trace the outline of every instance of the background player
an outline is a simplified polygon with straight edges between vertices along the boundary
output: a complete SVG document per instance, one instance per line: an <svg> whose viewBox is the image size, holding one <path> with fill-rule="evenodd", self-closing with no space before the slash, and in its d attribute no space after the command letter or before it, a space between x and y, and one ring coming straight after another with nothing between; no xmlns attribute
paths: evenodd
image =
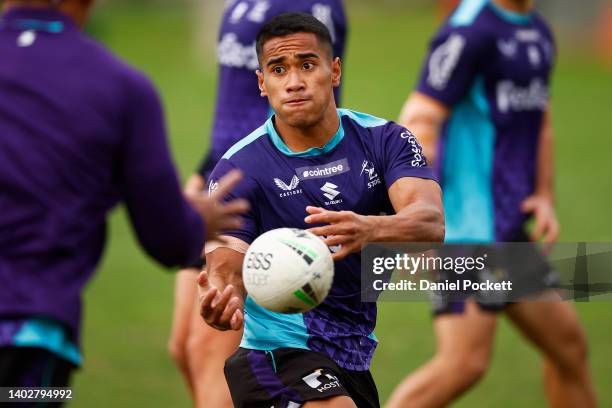
<svg viewBox="0 0 612 408"><path fill-rule="evenodd" d="M135 231L142 246L151 257L168 267L188 264L198 257L205 238L215 238L217 229L241 224L233 216L245 210L245 203L220 204L220 198L240 177L236 173L219 183L218 193L209 198L190 197L193 208L183 198L168 149L161 106L156 92L147 79L79 32L94 1L73 0L55 1L30 1L8 0L3 3L5 12L0 23L0 95L0 266L0 384L4 386L62 386L67 384L73 368L80 365L79 334L81 311L80 293L99 261L105 242L105 221L107 213L121 200L125 202ZM206 213L206 225L201 221Z"/></svg>
<svg viewBox="0 0 612 408"><path fill-rule="evenodd" d="M559 225L555 214L553 180L553 136L548 91L549 79L555 56L555 47L552 34L529 0L467 0L462 3L433 39L430 53L417 89L406 102L400 120L417 134L427 156L440 171L446 219L446 241L455 243L541 240L552 244L558 237ZM387 407L444 407L478 381L486 371L491 356L497 318L495 311L472 301L456 302L443 299L435 307L434 327L437 340L437 353L431 360L405 380L391 397ZM549 403L556 407L590 407L596 404L587 363L586 340L572 305L560 301L513 303L504 309L512 321L544 355L544 384ZM524 234L524 223L530 214L535 220L530 238ZM534 278L541 278L543 287L547 285L547 276Z"/></svg>
<svg viewBox="0 0 612 408"><path fill-rule="evenodd" d="M223 14L219 36L218 52L219 74L215 112L210 139L210 148L197 173L191 176L185 190L191 194L198 194L204 189L208 176L221 157L232 145L258 127L269 117L271 110L267 100L259 95L254 72L259 67L255 47L256 35L266 21L272 17L289 11L309 13L325 24L332 34L334 54L342 58L344 53L347 23L341 0L250 0L229 2ZM196 406L231 406L231 401L222 373L223 364L226 358L237 349L241 334L232 332L220 333L203 324L199 315L197 305L197 274L200 270L199 266L180 271L176 279L173 327L169 345L170 352L188 384ZM335 88L335 95L338 102L339 88Z"/></svg>
<svg viewBox="0 0 612 408"><path fill-rule="evenodd" d="M261 69L258 73L261 95L267 97L275 113L266 123L228 150L213 172L211 181L237 167L249 176L237 187L235 196L247 199L253 205L242 228L226 231L224 244L207 246L207 269L200 276L202 314L207 323L221 330L245 328L240 348L227 362L225 370L235 407L271 406L338 407L379 407L378 395L368 367L377 343L373 334L377 304L361 302L360 249L367 241L441 241L444 233L440 191L413 135L401 126L373 116L336 108L332 89L340 84L341 70L339 57L333 58L330 33L323 24L307 14L289 13L273 18L262 29L257 38L257 48ZM241 275L244 252L255 238L266 231L281 227L309 228L312 232L323 237L328 247L341 246L335 254L335 278L330 294L320 306L304 314L285 315L266 311L247 297L243 312L244 292ZM322 170L341 165L342 171L329 174ZM308 169L320 169L319 176L309 177ZM298 181L277 183L274 179ZM382 212L393 215L377 216Z"/></svg>

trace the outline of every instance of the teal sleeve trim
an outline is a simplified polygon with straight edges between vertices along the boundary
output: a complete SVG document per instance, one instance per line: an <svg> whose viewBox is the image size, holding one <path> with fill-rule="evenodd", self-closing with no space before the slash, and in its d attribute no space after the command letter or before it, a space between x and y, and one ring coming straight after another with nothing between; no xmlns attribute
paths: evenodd
<svg viewBox="0 0 612 408"><path fill-rule="evenodd" d="M451 26L455 27L468 26L472 25L481 11L487 4L490 0L463 0L459 6L450 18L449 22Z"/></svg>
<svg viewBox="0 0 612 408"><path fill-rule="evenodd" d="M267 123L261 126L250 134L236 143L223 155L222 159L228 159L248 145L256 140L260 137L266 134L266 125Z"/></svg>
<svg viewBox="0 0 612 408"><path fill-rule="evenodd" d="M340 117L347 116L357 123L362 127L367 128L382 126L388 123L388 120L371 115L364 113L346 109L338 109Z"/></svg>

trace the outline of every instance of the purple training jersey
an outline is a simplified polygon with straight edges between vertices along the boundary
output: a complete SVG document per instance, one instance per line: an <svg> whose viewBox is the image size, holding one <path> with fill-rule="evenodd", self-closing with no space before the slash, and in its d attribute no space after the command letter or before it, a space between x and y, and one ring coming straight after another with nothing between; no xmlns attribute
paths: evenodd
<svg viewBox="0 0 612 408"><path fill-rule="evenodd" d="M317 206L336 211L348 210L365 215L378 215L382 213L394 213L386 191L398 179L404 177L433 178L433 173L427 165L415 138L409 131L394 123L368 115L344 109L337 109L341 124L337 132L325 146L298 153L290 151L276 131L273 117L247 137L228 150L211 175L212 186L224 174L234 168L242 169L245 178L231 196L246 199L252 204L242 228L226 233L250 244L256 237L269 230L284 227L306 229L312 227L304 222L306 205ZM351 370L367 370L377 343L373 333L376 319L376 304L361 302L360 254L352 254L343 260L335 263L335 275L332 287L326 300L316 308L303 314L280 314L270 312L258 306L248 296L245 305L245 327L241 346L249 349L270 350L286 347L308 349L326 354L342 367Z"/></svg>
<svg viewBox="0 0 612 408"><path fill-rule="evenodd" d="M554 40L548 27L537 13L518 14L507 11L487 0L464 0L434 38L417 90L439 101L452 110L451 116L445 126L439 152L440 181L443 188L447 241L464 242L518 241L525 240L524 227L526 216L520 209L522 201L534 192L538 146L543 117L549 98L549 79L555 56Z"/></svg>
<svg viewBox="0 0 612 408"><path fill-rule="evenodd" d="M261 97L257 84L255 73L259 66L255 49L256 36L265 23L273 17L286 12L302 12L311 14L326 25L332 36L334 55L343 58L347 25L342 0L229 0L226 5L220 29L218 48L219 73L216 104L210 141L209 152L200 169L202 176L207 177L223 154L235 143L258 127L270 116L271 112L267 99ZM335 89L337 102L340 89Z"/></svg>
<svg viewBox="0 0 612 408"><path fill-rule="evenodd" d="M200 217L183 199L178 179L168 149L162 111L157 94L148 80L82 34L67 16L51 9L18 8L7 12L0 22L0 197L0 322L15 319L9 326L24 328L30 333L29 317L37 317L36 326L48 328L49 318L68 328L69 339L78 342L81 307L80 294L101 256L105 241L107 213L121 200L125 201L136 235L147 253L164 265L171 266L189 263L197 259L203 246L204 230Z"/></svg>

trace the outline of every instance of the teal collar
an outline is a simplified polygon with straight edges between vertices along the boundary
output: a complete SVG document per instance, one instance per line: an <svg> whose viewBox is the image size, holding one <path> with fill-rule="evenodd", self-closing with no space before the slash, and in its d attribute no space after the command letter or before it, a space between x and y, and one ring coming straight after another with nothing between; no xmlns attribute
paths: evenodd
<svg viewBox="0 0 612 408"><path fill-rule="evenodd" d="M511 11L503 8L498 5L492 1L489 1L489 3L493 12L506 21L513 24L525 25L530 23L533 16L533 12L524 13L520 13Z"/></svg>
<svg viewBox="0 0 612 408"><path fill-rule="evenodd" d="M272 142L279 151L288 156L295 157L310 157L323 155L331 151L341 142L344 137L344 129L342 123L342 118L339 111L338 116L340 120L340 124L338 129L334 136L321 148L313 147L301 152L295 152L289 149L289 148L285 143L276 130L273 122L274 116L271 116L266 122L264 126L267 134L269 135Z"/></svg>

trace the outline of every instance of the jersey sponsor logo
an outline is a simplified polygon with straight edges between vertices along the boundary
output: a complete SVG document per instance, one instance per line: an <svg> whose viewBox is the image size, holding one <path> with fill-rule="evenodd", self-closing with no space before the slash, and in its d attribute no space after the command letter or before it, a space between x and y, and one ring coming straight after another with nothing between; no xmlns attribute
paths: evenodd
<svg viewBox="0 0 612 408"><path fill-rule="evenodd" d="M268 1L260 1L256 3L251 11L247 16L248 20L257 23L263 23L266 19L266 12L270 9L271 5Z"/></svg>
<svg viewBox="0 0 612 408"><path fill-rule="evenodd" d="M301 379L310 387L317 390L318 392L322 393L328 390L341 387L340 383L337 377L331 374L327 373L323 373L323 369L318 369Z"/></svg>
<svg viewBox="0 0 612 408"><path fill-rule="evenodd" d="M312 15L318 20L324 24L328 29L331 35L332 41L334 43L336 42L336 38L335 27L332 15L332 11L331 6L319 3L315 3L312 8Z"/></svg>
<svg viewBox="0 0 612 408"><path fill-rule="evenodd" d="M314 166L302 167L296 169L296 173L301 180L325 178L344 173L350 171L348 160L345 158L336 161L321 165Z"/></svg>
<svg viewBox="0 0 612 408"><path fill-rule="evenodd" d="M276 186L284 192L279 194L281 198L293 195L297 195L302 193L302 189L297 188L300 181L296 174L295 174L287 185L283 180L278 178L274 178L274 182Z"/></svg>
<svg viewBox="0 0 612 408"><path fill-rule="evenodd" d="M465 38L459 34L453 33L446 41L435 49L432 53L428 64L429 72L427 83L433 88L437 90L442 90L446 87L451 76L460 58L466 43Z"/></svg>
<svg viewBox="0 0 612 408"><path fill-rule="evenodd" d="M531 45L527 48L527 52L528 58L530 62L533 67L538 67L541 63L542 57L541 59L541 54L539 50L536 45Z"/></svg>
<svg viewBox="0 0 612 408"><path fill-rule="evenodd" d="M515 37L521 42L536 42L540 40L541 39L541 35L539 31L532 29L524 29L522 30L517 30L515 33Z"/></svg>
<svg viewBox="0 0 612 408"><path fill-rule="evenodd" d="M407 141L411 146L411 150L414 154L411 163L411 167L421 167L426 166L426 162L424 157L422 153L422 149L417 140L415 136L409 131L405 129L405 131L401 133L400 137L407 140Z"/></svg>
<svg viewBox="0 0 612 408"><path fill-rule="evenodd" d="M229 18L229 22L233 24L235 24L239 22L242 18L246 12L248 10L249 6L246 2L239 2L233 10Z"/></svg>
<svg viewBox="0 0 612 408"><path fill-rule="evenodd" d="M232 24L238 24L246 14L246 20L257 23L263 23L266 19L266 14L272 5L266 0L257 0L249 12L250 5L248 2L244 1L238 3L232 11L229 17L229 22ZM234 1L226 7L231 7L234 5L235 1Z"/></svg>
<svg viewBox="0 0 612 408"><path fill-rule="evenodd" d="M31 47L36 40L37 38L36 32L32 30L29 30L22 32L17 39L17 46L21 48Z"/></svg>
<svg viewBox="0 0 612 408"><path fill-rule="evenodd" d="M377 173L373 163L367 160L362 161L362 166L360 176L367 175L367 181L368 189L370 189L381 183L380 178Z"/></svg>
<svg viewBox="0 0 612 408"><path fill-rule="evenodd" d="M339 187L333 183L327 182L319 189L324 193L323 195L330 200L333 200L341 193L335 189ZM328 203L325 204L329 205Z"/></svg>
<svg viewBox="0 0 612 408"><path fill-rule="evenodd" d="M510 59L514 58L516 56L518 49L518 44L516 40L512 39L505 40L500 38L497 42L498 49L503 56Z"/></svg>
<svg viewBox="0 0 612 408"><path fill-rule="evenodd" d="M259 64L256 53L255 46L255 42L248 45L244 45L240 43L236 34L234 33L225 33L218 45L217 55L220 64L225 66L237 68L244 68L254 70L258 68Z"/></svg>
<svg viewBox="0 0 612 408"><path fill-rule="evenodd" d="M283 190L288 191L294 190L299 184L299 179L295 174L288 185L282 180L274 177L274 181L277 186L278 187Z"/></svg>
<svg viewBox="0 0 612 408"><path fill-rule="evenodd" d="M501 113L507 113L511 111L519 112L523 111L544 110L548 102L548 88L541 79L537 78L532 80L528 87L522 87L515 85L512 81L508 80L502 81L497 84L497 102L498 108Z"/></svg>

